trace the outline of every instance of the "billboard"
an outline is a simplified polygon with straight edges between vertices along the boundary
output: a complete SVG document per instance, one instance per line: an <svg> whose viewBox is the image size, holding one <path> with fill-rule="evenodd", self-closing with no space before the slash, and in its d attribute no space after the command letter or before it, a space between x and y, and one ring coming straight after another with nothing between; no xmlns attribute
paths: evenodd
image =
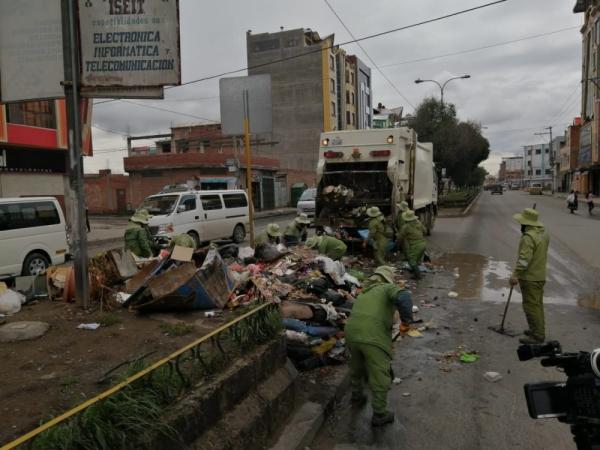
<svg viewBox="0 0 600 450"><path fill-rule="evenodd" d="M29 100L48 99L64 97L64 90L60 83L64 80L64 71L61 14L61 0L0 0L0 101L4 103Z"/></svg>
<svg viewBox="0 0 600 450"><path fill-rule="evenodd" d="M580 146L578 160L578 164L584 167L588 165L592 162L592 122L589 122L581 128L580 135Z"/></svg>
<svg viewBox="0 0 600 450"><path fill-rule="evenodd" d="M181 84L179 26L179 0L78 0L81 59L81 86L86 87L155 87L167 85L176 85Z"/></svg>
<svg viewBox="0 0 600 450"><path fill-rule="evenodd" d="M268 133L272 132L271 76L269 74L238 77L223 78L219 80L220 95L220 105L222 128L222 134L226 136L244 135L244 91L248 91L250 133L255 134Z"/></svg>

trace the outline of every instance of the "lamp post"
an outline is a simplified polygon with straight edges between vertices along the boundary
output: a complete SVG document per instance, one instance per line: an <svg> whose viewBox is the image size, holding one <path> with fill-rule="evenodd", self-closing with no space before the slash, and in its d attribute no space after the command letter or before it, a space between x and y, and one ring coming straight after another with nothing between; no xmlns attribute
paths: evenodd
<svg viewBox="0 0 600 450"><path fill-rule="evenodd" d="M444 106L444 90L446 86L450 81L460 79L467 79L471 77L470 75L466 74L462 76L453 77L447 80L442 84L435 80L423 79L418 78L420 79L415 80L415 84L420 84L426 82L431 82L436 84L440 88L441 94L441 99L442 109Z"/></svg>

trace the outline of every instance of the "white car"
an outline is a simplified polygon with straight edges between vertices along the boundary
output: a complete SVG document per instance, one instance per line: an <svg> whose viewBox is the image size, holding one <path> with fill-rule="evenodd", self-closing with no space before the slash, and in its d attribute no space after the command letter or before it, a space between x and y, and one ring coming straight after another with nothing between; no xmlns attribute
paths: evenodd
<svg viewBox="0 0 600 450"><path fill-rule="evenodd" d="M317 188L307 188L302 194L297 204L297 210L298 214L305 213L310 219L314 221L316 205L315 206Z"/></svg>
<svg viewBox="0 0 600 450"><path fill-rule="evenodd" d="M26 198L0 198L0 278L6 278L22 275L40 275L50 266L64 263L68 252L68 248L65 219L59 203L54 197L30 197Z"/></svg>
<svg viewBox="0 0 600 450"><path fill-rule="evenodd" d="M137 210L146 209L152 217L149 221L149 228L152 235L158 238L170 238L176 235L185 233L191 236L198 246L201 242L231 238L236 244L244 241L249 224L249 212L246 192L242 190L187 190L185 191L169 191L147 197Z"/></svg>

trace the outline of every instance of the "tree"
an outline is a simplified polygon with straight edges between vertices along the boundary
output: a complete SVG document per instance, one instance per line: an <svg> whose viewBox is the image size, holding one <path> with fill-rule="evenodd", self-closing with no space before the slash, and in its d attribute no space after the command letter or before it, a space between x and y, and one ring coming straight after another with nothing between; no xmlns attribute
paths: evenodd
<svg viewBox="0 0 600 450"><path fill-rule="evenodd" d="M446 168L446 173L457 186L468 186L480 177L481 173L478 169L478 164L488 158L489 152L489 142L481 134L481 128L479 124L471 121L462 122L457 117L455 106L451 104L444 104L432 97L424 100L417 108L414 116L409 122L409 126L416 131L421 142L432 142L434 147L434 160L440 172L442 168Z"/></svg>

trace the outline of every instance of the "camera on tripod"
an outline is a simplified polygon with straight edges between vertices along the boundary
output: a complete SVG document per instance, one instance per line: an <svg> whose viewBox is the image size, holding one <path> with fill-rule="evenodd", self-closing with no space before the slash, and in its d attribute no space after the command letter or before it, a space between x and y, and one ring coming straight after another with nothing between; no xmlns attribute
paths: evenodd
<svg viewBox="0 0 600 450"><path fill-rule="evenodd" d="M562 370L567 375L567 380L559 382L528 383L524 387L530 417L537 419L546 418L555 418L564 423L570 424L578 449L590 449L600 448L600 348L591 352L563 353L560 343L556 340L543 344L520 345L517 351L520 362L536 358L541 358L541 365L545 367L556 367Z"/></svg>

